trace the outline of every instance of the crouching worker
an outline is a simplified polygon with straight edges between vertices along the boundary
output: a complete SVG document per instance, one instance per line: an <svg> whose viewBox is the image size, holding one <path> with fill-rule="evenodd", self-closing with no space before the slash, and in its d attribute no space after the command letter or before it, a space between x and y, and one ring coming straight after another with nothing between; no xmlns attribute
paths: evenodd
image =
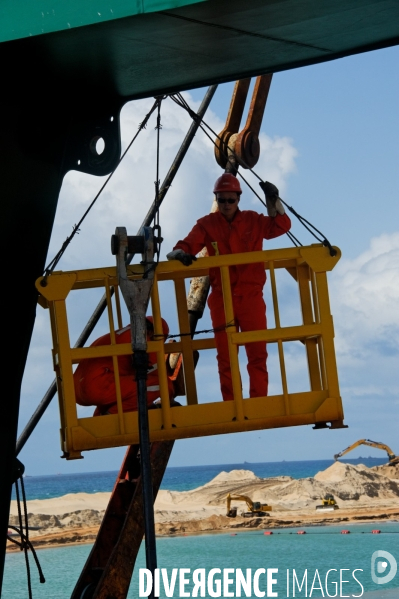
<svg viewBox="0 0 399 599"><path fill-rule="evenodd" d="M74 374L74 380L76 399L77 404L84 406L97 406L93 416L117 413L116 384L112 357L84 359L80 362ZM132 360L132 355L118 356L119 377L123 412L137 411L138 403L137 384L135 378L135 371ZM148 353L147 403L149 406L160 397L160 391L157 364L157 353ZM131 330L130 325L115 331L116 344L131 343ZM150 315L146 320L147 328L147 341L152 340L154 335L153 319ZM93 342L91 347L111 344L110 334L106 334ZM168 377L169 398L173 401L174 394L172 381ZM169 332L168 324L162 319L163 334L167 336Z"/></svg>

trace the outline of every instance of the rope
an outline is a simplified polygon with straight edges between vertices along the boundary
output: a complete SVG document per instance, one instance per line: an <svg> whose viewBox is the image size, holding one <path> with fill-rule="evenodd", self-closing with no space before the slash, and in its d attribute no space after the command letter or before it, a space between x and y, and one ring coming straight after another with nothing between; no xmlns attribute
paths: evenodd
<svg viewBox="0 0 399 599"><path fill-rule="evenodd" d="M80 226L90 211L122 161L141 131L146 128L146 126L150 117L161 101L157 98L150 110L147 114L144 119L139 125L138 130L127 147L125 151L121 156L114 169L110 174L77 224L74 225L71 235L66 238L57 254L44 270L44 277L41 282L41 286L45 287L47 284L47 278L52 273L69 245L74 237L80 230Z"/></svg>
<svg viewBox="0 0 399 599"><path fill-rule="evenodd" d="M31 551L34 558L38 570L40 582L45 584L45 578L39 561L34 547L31 541L25 537L25 536L18 527L12 525L8 525L8 528L14 530L18 533L22 540L22 543L13 538L9 535L7 535L7 539L21 548L22 551L23 547L23 543L26 543Z"/></svg>
<svg viewBox="0 0 399 599"><path fill-rule="evenodd" d="M20 550L24 552L27 576L28 593L29 599L33 599L32 588L31 574L28 553L28 549L31 550L38 570L40 583L45 583L45 578L34 548L29 538L29 531L27 505L26 496L23 478L23 471L21 471L15 482L15 486L17 505L19 527L8 526L19 534L21 541L19 542L8 535L7 538L12 542L20 547ZM21 502L19 484L21 485L21 489L23 506L23 515L22 517Z"/></svg>
<svg viewBox="0 0 399 599"><path fill-rule="evenodd" d="M236 326L235 321L231 321L225 325L209 329L187 333L172 334L164 335L158 334L160 335L154 335L153 339L157 341L160 340L165 340L179 337L192 336L204 333L208 333L219 332L223 331L228 328Z"/></svg>
<svg viewBox="0 0 399 599"><path fill-rule="evenodd" d="M158 103L157 124L155 128L157 132L156 160L156 169L155 192L155 207L154 222L155 226L159 226L159 196L160 180L159 176L160 154L160 130L162 129L161 118L161 104L163 96Z"/></svg>
<svg viewBox="0 0 399 599"><path fill-rule="evenodd" d="M155 198L154 202L155 206L155 210L153 218L154 222L153 230L155 238L155 232L157 232L157 237L155 244L156 261L153 262L149 268L142 273L132 271L132 274L138 275L142 274L142 278L145 279L152 270L155 270L159 263L161 246L163 239L161 236L161 229L159 216L160 200L160 179L159 175L160 167L160 130L162 129L161 118L161 108L162 100L166 98L166 96L160 96L156 98L158 110L157 115L157 123L155 129L157 132L156 157L156 178L154 183L155 185Z"/></svg>
<svg viewBox="0 0 399 599"><path fill-rule="evenodd" d="M291 206L290 206L280 198L282 202L290 212L296 216L299 221L316 239L318 241L328 248L331 256L335 256L337 253L323 233L318 230L315 226L302 216ZM193 111L180 93L169 97L178 105L187 111L194 121L196 121L201 129L216 147L216 142L208 133L204 128L203 125L210 130L213 135L220 141L223 141L209 125ZM238 158L234 151L230 150L231 154L260 181L264 180L250 167L243 160ZM266 208L266 204L260 196L239 171L237 173ZM298 246L302 245L296 237L291 232L287 232L287 235L293 243L294 245ZM219 150L227 160L231 163L230 157L228 154L224 153L221 146L219 146ZM316 231L321 237L321 238L313 232Z"/></svg>
<svg viewBox="0 0 399 599"><path fill-rule="evenodd" d="M28 591L29 599L32 599L31 576L30 571L30 567L28 555L28 546L25 542L21 542L21 548L24 552L25 561L26 565L27 579ZM23 532L23 525L21 509L19 489L18 478L15 482L16 497L17 501L18 516L19 526L21 533L21 539L27 536Z"/></svg>
<svg viewBox="0 0 399 599"><path fill-rule="evenodd" d="M296 216L301 224L321 243L325 246L329 248L330 254L331 256L335 256L337 253L323 233L318 230L315 226L306 219L297 213L293 207L288 205L285 201L280 198L281 202L285 205L288 210ZM322 239L317 236L311 229L317 232L322 238Z"/></svg>
<svg viewBox="0 0 399 599"><path fill-rule="evenodd" d="M287 235L295 246L298 247L302 246L303 244L295 237L291 231L289 231L286 233Z"/></svg>
<svg viewBox="0 0 399 599"><path fill-rule="evenodd" d="M161 231L159 214L160 204L160 178L159 174L160 170L160 132L162 128L161 119L161 105L162 101L166 96L159 97L157 120L156 131L157 129L156 161L156 169L155 192L155 202L154 225L153 230L158 232L158 240L156 243L156 251L157 257L155 269L159 262L161 246L163 240L161 236Z"/></svg>
<svg viewBox="0 0 399 599"><path fill-rule="evenodd" d="M213 135L223 143L222 138L202 119L192 110L182 95L179 93L174 96L172 95L169 97L178 105L186 110L189 114L196 122L200 122L199 126L204 132L212 142L216 146L216 142L206 133L201 125L201 123L210 130ZM233 150L230 150L231 153L237 160L240 163L256 177L263 183L263 179L241 158L239 159ZM250 185L239 172L241 177L246 183L258 198L264 205L266 208L266 203ZM224 157L232 164L230 160L230 156L223 152L220 147L220 150Z"/></svg>

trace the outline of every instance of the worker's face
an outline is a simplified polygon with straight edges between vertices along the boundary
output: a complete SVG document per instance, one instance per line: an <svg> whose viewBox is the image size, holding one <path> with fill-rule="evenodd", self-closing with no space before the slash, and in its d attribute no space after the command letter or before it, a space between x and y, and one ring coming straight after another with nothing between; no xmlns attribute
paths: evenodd
<svg viewBox="0 0 399 599"><path fill-rule="evenodd" d="M229 192L221 192L217 194L217 198L218 206L220 213L230 222L233 220L238 208L239 199L239 195L235 192Z"/></svg>

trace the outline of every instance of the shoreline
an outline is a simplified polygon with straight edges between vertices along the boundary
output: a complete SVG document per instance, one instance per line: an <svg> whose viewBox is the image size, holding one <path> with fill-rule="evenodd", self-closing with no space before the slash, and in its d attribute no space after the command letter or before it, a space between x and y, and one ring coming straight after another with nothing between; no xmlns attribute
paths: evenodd
<svg viewBox="0 0 399 599"><path fill-rule="evenodd" d="M399 523L399 509L383 510L392 513L361 515L352 517L348 516L327 518L322 521L309 515L307 519L295 520L284 523L280 520L276 523L268 522L258 522L259 518L249 519L241 519L237 526L218 528L207 528L203 530L190 530L190 525L197 521L184 521L177 523L170 523L172 527L181 528L173 532L162 532L156 531L156 538L177 538L187 536L199 536L223 534L235 534L258 531L260 533L266 530L276 534L287 529L316 528L337 526L341 524L350 527L370 523L370 527L375 524ZM94 543L100 526L76 528L29 537L35 550L90 544ZM6 553L15 553L20 551L19 547L9 542ZM206 520L202 521L206 524Z"/></svg>
<svg viewBox="0 0 399 599"><path fill-rule="evenodd" d="M210 534L234 534L245 531L277 530L339 525L344 528L358 524L370 524L371 529L380 523L399 522L399 468L353 466L337 462L312 478L296 479L286 476L261 479L248 470L234 470L230 472L220 472L214 479L202 486L190 491L159 491L155 505L156 536L161 538ZM30 539L35 549L93 543L101 524L111 493L76 493L53 499L28 501L29 525L39 530L31 530ZM245 496L253 501L268 502L273 508L267 516L242 517L230 518L226 516L226 497L228 493L242 497L236 505L240 509L248 510L245 501ZM324 512L315 509L326 493L333 494L340 509ZM18 526L17 506L15 500L11 505L10 525ZM13 553L21 549L8 540L7 551Z"/></svg>

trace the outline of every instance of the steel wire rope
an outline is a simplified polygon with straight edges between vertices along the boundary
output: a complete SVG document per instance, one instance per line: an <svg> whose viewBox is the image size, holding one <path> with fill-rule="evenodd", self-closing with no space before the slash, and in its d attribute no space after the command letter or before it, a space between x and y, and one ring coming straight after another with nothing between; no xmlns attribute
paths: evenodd
<svg viewBox="0 0 399 599"><path fill-rule="evenodd" d="M160 201L159 203L160 183L159 173L160 171L160 132L162 128L161 119L161 104L164 97L162 97L158 105L157 122L156 128L157 132L156 157L156 169L155 192L155 204L154 225L154 229L158 230L160 237L161 231L160 226L159 215ZM160 250L161 239L158 240L160 241L159 246L157 243L157 262L159 262L159 258Z"/></svg>
<svg viewBox="0 0 399 599"><path fill-rule="evenodd" d="M335 256L337 252L336 251L324 234L306 219L299 214L295 209L280 198L281 202L285 205L290 212L296 216L299 221L317 241L329 249L331 256ZM174 95L170 95L170 98L178 105L187 111L193 120L201 120L199 126L216 147L216 142L204 129L202 124L209 129L214 136L221 142L223 143L223 141L217 133L201 118L193 111L180 93ZM242 159L237 157L234 151L229 148L229 152L236 158L238 163L242 165L251 172L259 181L263 182L263 179L250 167ZM266 204L260 196L238 170L237 173L254 193L264 206L266 206ZM287 235L295 245L302 245L296 237L288 230ZM219 150L230 163L229 155L223 152L223 151L219 145ZM318 237L314 231L316 231L322 238Z"/></svg>
<svg viewBox="0 0 399 599"><path fill-rule="evenodd" d="M267 205L257 192L251 185L238 169L237 173L256 196L267 209ZM298 247L303 245L295 236L291 231L287 231L286 234L293 244ZM184 98L179 93L181 99L184 103L184 106L178 102L172 97L173 101L190 112L191 110ZM233 167L234 165L231 160L231 156L230 156L223 151L219 145L219 151L227 160ZM204 133L216 147L216 143L215 141L204 128L200 123L199 126ZM264 181L252 170L240 157L240 162L244 164L246 168L250 170L259 180ZM220 141L222 141L220 137L207 125L206 125ZM229 149L232 155L236 157L234 150Z"/></svg>
<svg viewBox="0 0 399 599"><path fill-rule="evenodd" d="M131 271L131 274L138 275L142 275L143 280L152 270L155 270L159 263L161 246L163 239L161 236L161 229L159 217L160 199L160 181L159 177L160 167L160 130L162 129L161 118L161 106L162 100L168 96L157 96L158 103L157 122L155 129L157 131L156 144L156 176L154 184L155 186L154 213L152 219L154 222L153 230L156 230L158 234L157 238L154 238L155 244L155 252L157 256L156 261L152 263L150 267L142 273ZM133 255L129 256L130 261Z"/></svg>
<svg viewBox="0 0 399 599"><path fill-rule="evenodd" d="M180 337L192 336L205 333L220 332L226 330L227 328L236 326L235 321L231 321L225 325L209 329L187 333L169 334L166 335L156 334L153 336L153 340L165 340Z"/></svg>
<svg viewBox="0 0 399 599"><path fill-rule="evenodd" d="M60 249L44 270L44 277L40 283L42 286L46 286L48 276L52 273L69 245L74 237L79 231L82 223L90 211L122 161L141 131L146 128L146 126L150 117L161 101L160 98L156 98L154 103L150 110L147 114L144 119L139 125L138 130L119 159L114 169L107 178L77 224L73 226L72 232L63 243Z"/></svg>

